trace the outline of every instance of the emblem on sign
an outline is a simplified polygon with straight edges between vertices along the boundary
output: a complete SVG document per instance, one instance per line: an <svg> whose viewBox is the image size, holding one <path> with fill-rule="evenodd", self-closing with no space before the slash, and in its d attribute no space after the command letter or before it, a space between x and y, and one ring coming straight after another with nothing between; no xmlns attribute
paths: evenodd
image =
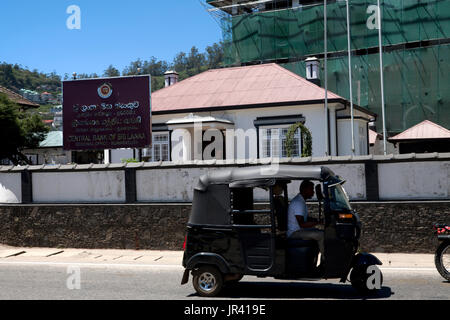
<svg viewBox="0 0 450 320"><path fill-rule="evenodd" d="M113 91L111 85L106 83L102 85L98 88L98 93L101 98L105 99L109 98L112 94Z"/></svg>

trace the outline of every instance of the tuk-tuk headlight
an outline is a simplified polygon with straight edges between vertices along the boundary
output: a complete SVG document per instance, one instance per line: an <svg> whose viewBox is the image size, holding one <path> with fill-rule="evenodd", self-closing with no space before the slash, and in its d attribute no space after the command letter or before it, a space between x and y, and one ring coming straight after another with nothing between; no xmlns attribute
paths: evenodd
<svg viewBox="0 0 450 320"><path fill-rule="evenodd" d="M352 219L353 217L353 215L348 213L344 214L339 214L339 219Z"/></svg>

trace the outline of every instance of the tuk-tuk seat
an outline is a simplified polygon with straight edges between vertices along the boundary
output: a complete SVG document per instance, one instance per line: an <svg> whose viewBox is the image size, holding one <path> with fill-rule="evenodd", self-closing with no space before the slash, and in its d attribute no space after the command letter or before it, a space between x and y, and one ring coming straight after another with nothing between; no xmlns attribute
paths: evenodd
<svg viewBox="0 0 450 320"><path fill-rule="evenodd" d="M309 247L313 247L318 246L317 241L313 240L294 239L288 239L290 238L286 239L286 248L290 248Z"/></svg>

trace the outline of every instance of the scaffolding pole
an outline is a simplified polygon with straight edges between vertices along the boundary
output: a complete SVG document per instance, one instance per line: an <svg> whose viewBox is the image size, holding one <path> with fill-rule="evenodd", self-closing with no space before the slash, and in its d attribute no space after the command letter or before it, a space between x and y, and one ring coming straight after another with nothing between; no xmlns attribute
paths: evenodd
<svg viewBox="0 0 450 320"><path fill-rule="evenodd" d="M377 0L378 10L378 34L379 48L380 70L380 78L381 92L382 112L383 134L383 147L384 155L387 155L386 134L385 110L384 91L384 78L383 61L382 38L382 12L380 4L380 0Z"/></svg>
<svg viewBox="0 0 450 320"><path fill-rule="evenodd" d="M324 75L325 97L325 122L326 132L325 136L326 144L325 155L328 156L329 154L329 142L328 137L329 133L328 122L328 60L327 32L327 0L324 0Z"/></svg>
<svg viewBox="0 0 450 320"><path fill-rule="evenodd" d="M352 155L356 154L355 153L355 147L354 126L354 111L353 100L352 79L351 54L351 48L350 27L350 19L349 0L347 0L346 3L347 18L347 22L348 52L348 60L349 82L350 97L351 119L351 143Z"/></svg>

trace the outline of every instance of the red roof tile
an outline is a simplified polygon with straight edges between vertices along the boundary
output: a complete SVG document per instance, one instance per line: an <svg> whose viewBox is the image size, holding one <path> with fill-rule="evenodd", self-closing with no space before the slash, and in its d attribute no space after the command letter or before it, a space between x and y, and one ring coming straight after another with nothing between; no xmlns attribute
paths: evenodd
<svg viewBox="0 0 450 320"><path fill-rule="evenodd" d="M152 111L159 112L180 111L194 109L251 105L291 102L316 101L321 104L325 95L325 90L318 86L286 69L274 63L269 64L209 70L165 88L152 93ZM331 92L328 92L328 99L345 99Z"/></svg>
<svg viewBox="0 0 450 320"><path fill-rule="evenodd" d="M419 139L440 139L445 138L450 139L450 130L436 124L428 120L426 120L416 125L393 137L389 138L390 141L410 140Z"/></svg>

